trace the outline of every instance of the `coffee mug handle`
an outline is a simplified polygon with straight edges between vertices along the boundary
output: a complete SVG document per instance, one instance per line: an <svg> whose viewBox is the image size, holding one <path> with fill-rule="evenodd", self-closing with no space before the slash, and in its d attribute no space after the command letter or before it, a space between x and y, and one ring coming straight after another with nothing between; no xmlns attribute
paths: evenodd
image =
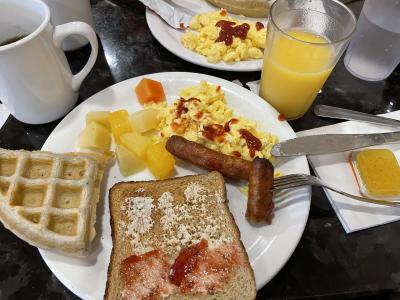
<svg viewBox="0 0 400 300"><path fill-rule="evenodd" d="M56 26L53 34L53 38L54 42L57 47L61 47L63 40L70 35L74 34L81 35L88 39L91 45L91 53L87 63L80 72L72 76L72 88L74 91L78 91L83 81L93 67L97 58L98 52L98 42L96 34L91 26L83 22L78 21L76 22L72 22Z"/></svg>

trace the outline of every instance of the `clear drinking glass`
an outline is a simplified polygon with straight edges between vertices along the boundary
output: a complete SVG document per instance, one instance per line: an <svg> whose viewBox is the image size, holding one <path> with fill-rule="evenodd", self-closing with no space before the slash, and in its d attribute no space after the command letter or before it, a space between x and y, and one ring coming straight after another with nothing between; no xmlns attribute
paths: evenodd
<svg viewBox="0 0 400 300"><path fill-rule="evenodd" d="M344 61L347 70L355 76L365 80L375 81L386 79L400 62L400 0L383 0L379 1L373 0L366 0L357 23L357 28L350 42Z"/></svg>
<svg viewBox="0 0 400 300"><path fill-rule="evenodd" d="M301 117L309 108L343 52L355 28L356 18L348 7L336 0L278 0L271 6L268 27L268 34L266 46L264 52L264 60L260 85L260 96L273 106L288 119L295 119Z"/></svg>

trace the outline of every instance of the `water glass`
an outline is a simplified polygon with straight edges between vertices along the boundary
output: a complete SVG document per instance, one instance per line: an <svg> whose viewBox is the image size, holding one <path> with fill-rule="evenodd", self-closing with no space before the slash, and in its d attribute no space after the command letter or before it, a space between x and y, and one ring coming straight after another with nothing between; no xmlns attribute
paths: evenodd
<svg viewBox="0 0 400 300"><path fill-rule="evenodd" d="M346 67L349 72L355 76L365 80L376 81L386 79L400 62L400 0L366 0L357 23L357 28L350 42L344 61Z"/></svg>

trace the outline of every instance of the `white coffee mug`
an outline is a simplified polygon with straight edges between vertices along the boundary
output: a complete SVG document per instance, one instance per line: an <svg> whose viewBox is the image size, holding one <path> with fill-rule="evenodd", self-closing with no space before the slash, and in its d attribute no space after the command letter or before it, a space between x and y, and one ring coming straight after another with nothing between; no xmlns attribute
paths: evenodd
<svg viewBox="0 0 400 300"><path fill-rule="evenodd" d="M91 70L96 60L98 52L98 44L96 34L88 24L81 22L72 22L54 27L50 22L50 11L46 4L38 0L0 0L0 45L16 37L26 36L18 40L0 47L0 99L14 117L23 122L33 124L47 123L63 116L74 106L78 98L78 91L82 82ZM81 71L75 75L72 74L64 53L60 47L64 39L73 34L79 34L88 39L91 45L91 53L87 63Z"/></svg>
<svg viewBox="0 0 400 300"><path fill-rule="evenodd" d="M84 22L88 24L94 28L94 24L92 15L91 10L90 0L42 0L47 4L50 10L52 24L57 25L63 24L69 22L76 21L80 21ZM87 44L88 42L87 40L77 35L72 35L74 36L69 37L63 42L62 46L65 51L75 50Z"/></svg>

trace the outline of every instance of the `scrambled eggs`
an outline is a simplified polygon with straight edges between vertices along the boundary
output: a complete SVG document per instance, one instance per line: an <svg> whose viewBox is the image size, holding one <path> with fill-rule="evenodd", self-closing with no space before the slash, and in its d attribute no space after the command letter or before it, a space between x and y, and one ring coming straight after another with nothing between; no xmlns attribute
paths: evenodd
<svg viewBox="0 0 400 300"><path fill-rule="evenodd" d="M239 61L253 59L259 59L263 57L263 53L262 49L264 49L266 40L266 28L260 23L249 21L242 22L227 15L225 10L220 11L200 14L196 15L191 22L188 30L183 35L181 39L182 44L187 48L195 51L207 57L207 61L211 63L216 63L222 60L227 63L233 63ZM241 25L246 23L250 26L245 39L234 37L231 45L227 45L223 42L216 42L220 34L221 28L215 25L222 20L233 22L237 25Z"/></svg>
<svg viewBox="0 0 400 300"><path fill-rule="evenodd" d="M278 138L274 135L269 133L257 130L258 125L254 122L240 116L235 115L232 109L227 108L224 93L219 85L212 85L202 80L198 86L184 88L178 96L182 97L169 106L164 103L155 105L160 110L159 117L161 121L159 126L160 134L156 139L161 139L169 137L176 134L184 137L189 140L199 143L209 148L223 153L228 155L232 155L246 159L251 160L256 156L271 159L270 151L274 144L278 143ZM251 151L246 140L243 136L243 129L260 141L260 146L259 150ZM221 132L212 139L207 133L210 128L216 128Z"/></svg>

